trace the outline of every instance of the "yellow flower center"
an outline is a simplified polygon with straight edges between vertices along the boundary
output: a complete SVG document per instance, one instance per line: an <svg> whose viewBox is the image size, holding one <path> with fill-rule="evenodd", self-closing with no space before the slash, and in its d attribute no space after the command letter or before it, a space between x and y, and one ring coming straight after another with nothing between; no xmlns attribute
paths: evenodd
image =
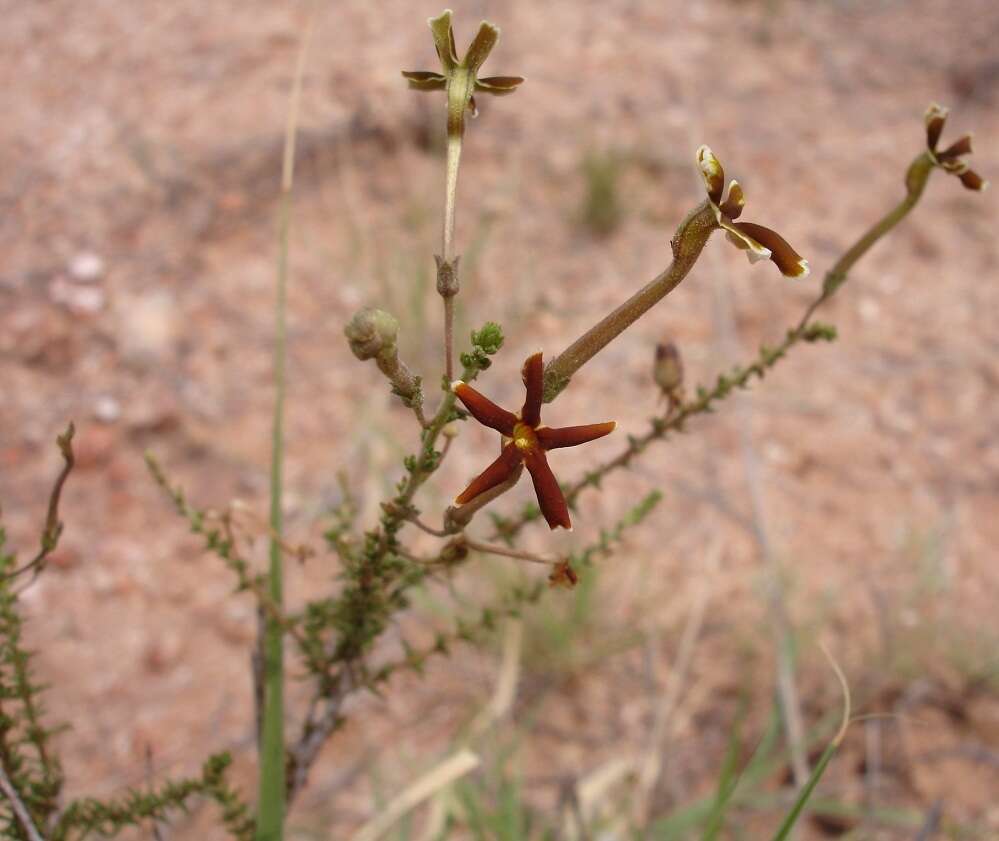
<svg viewBox="0 0 999 841"><path fill-rule="evenodd" d="M537 443L537 438L533 428L522 422L520 422L515 425L513 432L513 441L516 447L522 451L528 451L535 447Z"/></svg>

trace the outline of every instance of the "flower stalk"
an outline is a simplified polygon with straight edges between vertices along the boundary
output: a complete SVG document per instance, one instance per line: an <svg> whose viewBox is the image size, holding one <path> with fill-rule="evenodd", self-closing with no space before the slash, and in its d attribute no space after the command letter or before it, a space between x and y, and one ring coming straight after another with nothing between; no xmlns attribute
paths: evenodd
<svg viewBox="0 0 999 841"><path fill-rule="evenodd" d="M692 269L713 231L719 227L709 201L703 201L687 214L671 240L673 259L667 268L622 304L587 331L548 364L545 370L543 400L547 403L555 399L565 388L575 373L614 339L677 287Z"/></svg>
<svg viewBox="0 0 999 841"><path fill-rule="evenodd" d="M424 71L401 71L412 89L424 91L444 90L447 94L445 199L442 230L442 254L437 256L438 288L444 304L444 336L445 374L449 382L454 377L453 344L454 296L458 293L457 262L453 247L457 188L466 112L477 115L474 93L478 92L500 95L512 93L524 80L520 77L500 77L478 78L478 72L499 39L499 28L486 21L482 22L464 57L459 59L456 49L450 10L445 10L440 16L428 20L442 72Z"/></svg>
<svg viewBox="0 0 999 841"><path fill-rule="evenodd" d="M906 195L898 205L870 229L838 260L825 277L822 297L813 304L813 310L834 293L845 281L849 272L858 260L879 240L901 222L915 206L921 197L932 172L938 168L958 178L966 189L982 193L990 183L969 167L966 158L972 151L972 135L965 135L943 150L938 150L938 144L949 113L948 109L932 102L924 114L926 149L913 160L906 172L905 179Z"/></svg>

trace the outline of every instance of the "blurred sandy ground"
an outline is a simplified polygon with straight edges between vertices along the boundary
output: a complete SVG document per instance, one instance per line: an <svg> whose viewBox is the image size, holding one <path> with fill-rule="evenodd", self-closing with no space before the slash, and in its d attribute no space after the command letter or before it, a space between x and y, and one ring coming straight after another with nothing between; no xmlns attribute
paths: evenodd
<svg viewBox="0 0 999 841"><path fill-rule="evenodd" d="M50 572L27 596L40 675L61 688L48 699L52 717L74 726L62 739L73 791L100 794L145 780L148 745L156 774L191 770L207 751L233 747L246 784L252 748L248 663L254 611L247 597L230 598L231 579L174 517L145 472L141 452L150 447L199 505L221 507L234 498L265 512L275 219L282 126L304 3L2 3L0 165L0 502L15 546L32 549L59 456L51 442L70 417L78 422L80 463L64 498L65 538ZM713 784L739 692L749 686L757 735L769 710L774 668L762 583L761 528L786 572L789 609L801 636L801 693L810 723L836 705L836 690L814 644L826 640L873 711L893 711L892 692L922 721L909 751L938 758L902 762L897 728L884 726L886 762L878 803L923 809L940 797L951 820L998 827L996 759L948 748L996 744L999 452L996 201L936 174L914 216L871 253L821 318L839 326L838 343L799 349L741 403L735 401L586 498L571 537L533 530L528 544L551 551L580 546L654 486L667 492L653 523L637 531L601 577L596 630L656 632L664 640L653 670L665 675L709 541L720 535L725 557L671 752L674 804ZM654 343L670 337L682 348L691 385L781 338L843 248L900 197L902 172L922 146L922 112L933 99L953 108L945 139L976 130L975 168L993 180L999 171L997 103L999 6L991 2L454 2L459 49L486 15L505 33L485 69L529 78L515 97L485 100L467 139L459 191L458 250L464 254L460 336L489 317L504 323L509 341L481 386L499 402L516 402L520 362L537 347L551 355L665 264L674 225L700 197L692 152L706 141L748 191L747 219L776 227L812 262L813 276L795 284L716 240L681 288L581 373L545 418L553 425L618 418L620 435L552 459L564 480L616 451L657 408L649 368ZM397 71L434 68L425 3L331 3L321 17L306 77L292 249L288 518L290 538L320 546L324 510L339 498L334 474L344 469L358 485L367 522L417 439L406 412L346 349L341 326L361 304L388 305L403 321L405 354L431 387L438 380L440 312L431 277L441 203L440 98L408 92ZM371 812L370 761L396 786L446 745L460 722L488 697L496 659L465 650L423 680L399 678L385 699L359 698L303 798L299 821L336 838ZM536 689L552 732L534 732L523 762L529 778L581 773L644 739L653 702L635 648L552 682L528 659L523 693ZM603 240L579 226L583 155L594 148L622 156L623 222ZM488 436L469 425L421 505L434 513L481 464ZM291 572L292 599L328 588L336 566L326 554ZM851 797L864 756L863 733L833 784ZM481 569L472 564L455 583L465 594L481 594ZM538 784L533 795L540 809L553 809L557 790ZM526 480L499 507L510 512L531 496ZM409 618L414 634L431 619Z"/></svg>

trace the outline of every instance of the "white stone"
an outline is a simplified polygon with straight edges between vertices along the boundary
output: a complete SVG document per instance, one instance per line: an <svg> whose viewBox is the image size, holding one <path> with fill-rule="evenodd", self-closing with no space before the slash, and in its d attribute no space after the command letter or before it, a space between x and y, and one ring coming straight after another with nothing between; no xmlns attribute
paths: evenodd
<svg viewBox="0 0 999 841"><path fill-rule="evenodd" d="M68 271L73 280L80 282L96 282L105 274L105 264L103 259L93 252L85 251L77 254L71 259L68 265Z"/></svg>

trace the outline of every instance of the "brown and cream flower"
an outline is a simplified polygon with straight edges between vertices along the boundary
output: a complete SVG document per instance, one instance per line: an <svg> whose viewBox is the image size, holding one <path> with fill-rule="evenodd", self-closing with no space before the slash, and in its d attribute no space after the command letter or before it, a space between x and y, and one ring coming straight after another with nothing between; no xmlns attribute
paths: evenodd
<svg viewBox="0 0 999 841"><path fill-rule="evenodd" d="M985 180L976 172L970 168L964 157L972 153L972 136L967 133L942 151L938 151L938 144L949 112L947 108L934 103L929 106L925 114L925 121L928 152L933 163L949 173L958 177L965 188L981 192L988 188L989 182Z"/></svg>
<svg viewBox="0 0 999 841"><path fill-rule="evenodd" d="M441 66L442 72L426 71L402 71L402 75L408 80L410 88L422 91L447 90L449 112L449 128L460 132L463 128L462 114L467 109L475 116L477 111L474 94L506 95L514 92L524 79L518 76L501 76L478 78L478 71L499 39L500 29L487 21L482 22L476 35L462 59L458 59L451 20L452 10L446 10L439 16L428 20Z"/></svg>
<svg viewBox="0 0 999 841"><path fill-rule="evenodd" d="M702 145L697 151L697 164L719 226L725 230L727 238L737 247L745 251L751 262L769 259L775 263L783 275L790 277L803 277L809 274L808 262L798 254L783 237L774 231L759 224L737 221L745 205L744 191L736 180L732 180L725 195L725 174L722 165L708 146Z"/></svg>

